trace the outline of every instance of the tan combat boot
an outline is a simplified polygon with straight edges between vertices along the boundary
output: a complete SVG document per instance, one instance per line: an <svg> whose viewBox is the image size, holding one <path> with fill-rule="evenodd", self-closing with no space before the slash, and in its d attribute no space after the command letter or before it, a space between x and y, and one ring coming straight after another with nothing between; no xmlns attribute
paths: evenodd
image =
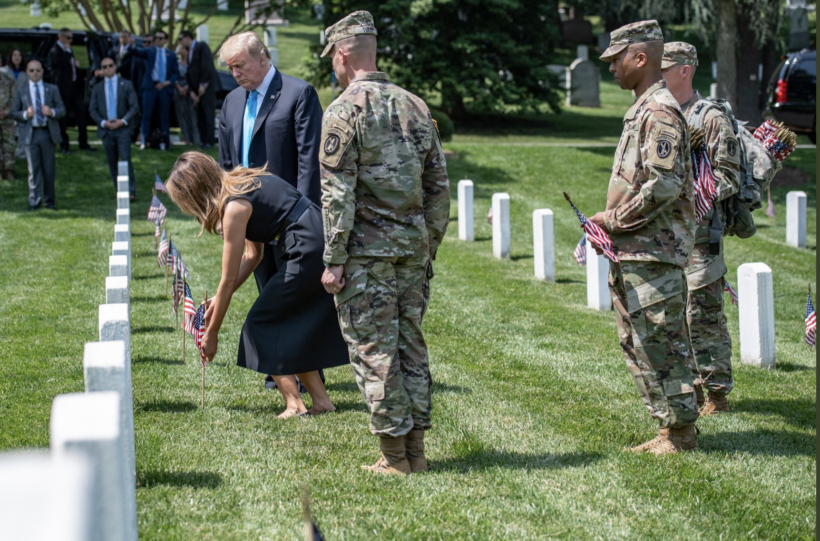
<svg viewBox="0 0 820 541"><path fill-rule="evenodd" d="M681 451L694 449L698 447L697 438L697 430L694 425L685 425L687 426L675 428L661 428L659 437L651 441L644 445L642 450L636 452L648 452L658 456L663 456L675 454Z"/></svg>
<svg viewBox="0 0 820 541"><path fill-rule="evenodd" d="M708 396L703 406L699 411L699 416L703 416L716 415L729 412L728 400L727 395L709 391Z"/></svg>
<svg viewBox="0 0 820 541"><path fill-rule="evenodd" d="M428 468L426 458L424 452L424 444L423 442L425 430L411 430L405 437L405 444L406 454L412 473L428 472Z"/></svg>
<svg viewBox="0 0 820 541"><path fill-rule="evenodd" d="M702 384L702 380L699 379L694 382L694 386L697 404L698 410L704 406L705 401Z"/></svg>
<svg viewBox="0 0 820 541"><path fill-rule="evenodd" d="M405 441L404 437L395 438L385 437L380 437L380 444L381 456L375 464L369 466L365 465L361 466L363 470L366 470L381 474L411 474L411 468L406 456Z"/></svg>

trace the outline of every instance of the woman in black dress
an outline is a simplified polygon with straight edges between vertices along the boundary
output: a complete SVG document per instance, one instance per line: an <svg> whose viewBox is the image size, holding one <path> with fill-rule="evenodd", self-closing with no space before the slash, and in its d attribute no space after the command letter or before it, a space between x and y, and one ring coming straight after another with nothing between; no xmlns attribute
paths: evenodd
<svg viewBox="0 0 820 541"><path fill-rule="evenodd" d="M326 293L320 281L323 270L322 253L324 246L321 210L286 182L262 169L239 168L225 173L211 156L197 152L186 152L177 161L166 184L170 196L185 214L195 217L205 232L216 233L221 231L224 241L221 278L216 295L207 301L206 316L207 328L201 344L208 361L212 360L217 351L218 333L234 292L246 281L262 259L264 244L277 240L274 250L278 270L271 275L260 276L268 266L260 267L256 277L262 289L246 319L239 344L238 365L272 376L285 399L287 409L278 417L285 418L297 415L315 415L334 410L317 370L348 364L348 353L338 323L332 296ZM301 400L294 374L298 375L314 401L309 412Z"/></svg>

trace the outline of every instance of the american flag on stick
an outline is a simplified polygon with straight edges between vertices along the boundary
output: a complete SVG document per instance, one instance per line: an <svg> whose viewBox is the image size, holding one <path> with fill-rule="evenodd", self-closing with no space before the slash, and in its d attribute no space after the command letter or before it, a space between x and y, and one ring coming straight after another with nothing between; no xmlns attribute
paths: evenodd
<svg viewBox="0 0 820 541"><path fill-rule="evenodd" d="M194 314L191 334L194 339L194 343L198 350L201 358L201 362L203 369L207 360L202 349L202 338L204 337L205 329L205 304L201 304Z"/></svg>
<svg viewBox="0 0 820 541"><path fill-rule="evenodd" d="M586 233L584 233L579 241L573 254L573 256L577 263L581 266L586 266Z"/></svg>
<svg viewBox="0 0 820 541"><path fill-rule="evenodd" d="M185 331L192 335L193 335L193 327L197 311L189 285L185 282L184 287L183 316L183 327Z"/></svg>
<svg viewBox="0 0 820 541"><path fill-rule="evenodd" d="M696 217L698 221L702 220L709 212L717 195L715 188L716 182L711 162L708 156L705 140L705 131L701 128L691 129L690 136L690 140L691 156L695 190L696 194Z"/></svg>
<svg viewBox="0 0 820 541"><path fill-rule="evenodd" d="M153 222L159 221L161 224L164 223L167 212L167 209L157 197L156 195L153 195L147 218L148 221Z"/></svg>
<svg viewBox="0 0 820 541"><path fill-rule="evenodd" d="M161 227L158 219L156 222L155 220L155 230L154 237L155 249L159 248L158 247L158 240L161 235Z"/></svg>
<svg viewBox="0 0 820 541"><path fill-rule="evenodd" d="M167 266L168 262L169 243L168 242L165 228L162 231L160 242L159 242L157 263L159 267Z"/></svg>
<svg viewBox="0 0 820 541"><path fill-rule="evenodd" d="M180 255L172 239L169 243L169 247L167 261L167 265L174 274L177 270L176 261Z"/></svg>
<svg viewBox="0 0 820 541"><path fill-rule="evenodd" d="M807 300L805 319L806 328L805 333L805 340L807 344L809 344L812 349L816 344L816 314L811 295L811 289L809 284L809 290Z"/></svg>
<svg viewBox="0 0 820 541"><path fill-rule="evenodd" d="M168 194L167 190L162 180L156 172L155 173L155 184L154 189L162 193Z"/></svg>
<svg viewBox="0 0 820 541"><path fill-rule="evenodd" d="M568 194L563 192L564 196L578 216L582 227L591 243L599 247L604 253L604 255L614 262L620 262L619 258L614 252L611 240L605 232L598 226L587 219L577 208L572 202Z"/></svg>
<svg viewBox="0 0 820 541"><path fill-rule="evenodd" d="M174 276L173 291L173 305L174 313L177 314L179 304L183 301L185 283L182 277L178 271Z"/></svg>
<svg viewBox="0 0 820 541"><path fill-rule="evenodd" d="M738 295L736 291L727 280L724 280L725 284L724 293L729 293L732 305L738 306L739 304L738 299Z"/></svg>

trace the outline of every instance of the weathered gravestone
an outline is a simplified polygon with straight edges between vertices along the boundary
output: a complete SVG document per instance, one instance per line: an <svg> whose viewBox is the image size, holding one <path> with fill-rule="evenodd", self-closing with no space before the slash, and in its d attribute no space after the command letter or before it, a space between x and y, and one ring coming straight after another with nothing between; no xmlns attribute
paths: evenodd
<svg viewBox="0 0 820 541"><path fill-rule="evenodd" d="M497 258L506 259L510 257L511 243L510 218L510 196L506 193L495 193L492 198L492 203L493 219L492 223L493 243L493 253Z"/></svg>
<svg viewBox="0 0 820 541"><path fill-rule="evenodd" d="M129 225L117 224L115 227L115 242L130 242L130 230Z"/></svg>
<svg viewBox="0 0 820 541"><path fill-rule="evenodd" d="M127 276L110 276L105 279L106 297L106 304L129 304L130 300L129 282Z"/></svg>
<svg viewBox="0 0 820 541"><path fill-rule="evenodd" d="M588 307L600 311L607 311L611 309L612 305L612 301L608 285L609 265L609 261L604 255L598 255L591 243L587 239L586 247L587 300Z"/></svg>
<svg viewBox="0 0 820 541"><path fill-rule="evenodd" d="M474 211L473 207L474 199L474 183L470 180L461 180L458 184L458 223L459 239L467 241L474 241Z"/></svg>
<svg viewBox="0 0 820 541"><path fill-rule="evenodd" d="M534 263L534 271L537 279L551 282L555 282L554 228L553 230L553 212L548 209L538 209L533 212Z"/></svg>
<svg viewBox="0 0 820 541"><path fill-rule="evenodd" d="M738 269L738 292L740 349L742 363L764 368L774 368L776 363L773 290L773 278L771 269L765 263L748 263L741 265Z"/></svg>
<svg viewBox="0 0 820 541"><path fill-rule="evenodd" d="M128 278L128 261L127 256L113 256L113 255L109 257L109 276L119 276Z"/></svg>
<svg viewBox="0 0 820 541"><path fill-rule="evenodd" d="M117 197L118 209L130 209L130 195L128 191L117 191Z"/></svg>
<svg viewBox="0 0 820 541"><path fill-rule="evenodd" d="M572 105L584 107L600 107L600 75L598 67L592 62L588 60L576 59L567 69L567 88L566 105Z"/></svg>
<svg viewBox="0 0 820 541"><path fill-rule="evenodd" d="M127 274L129 281L132 276L131 255L130 246L130 242L116 242L116 241L112 243L112 255L117 256L125 256L127 259ZM110 274L109 274L111 276L115 276Z"/></svg>
<svg viewBox="0 0 820 541"><path fill-rule="evenodd" d="M792 191L787 194L787 225L786 229L787 245L795 247L802 248L806 248L806 222L807 194L802 191Z"/></svg>
<svg viewBox="0 0 820 541"><path fill-rule="evenodd" d="M130 223L130 209L117 209L116 214L116 225L124 225L128 226Z"/></svg>

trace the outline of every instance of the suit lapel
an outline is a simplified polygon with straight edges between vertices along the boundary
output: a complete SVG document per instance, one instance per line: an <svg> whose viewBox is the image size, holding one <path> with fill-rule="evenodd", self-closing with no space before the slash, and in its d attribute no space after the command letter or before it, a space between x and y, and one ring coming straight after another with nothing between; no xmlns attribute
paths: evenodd
<svg viewBox="0 0 820 541"><path fill-rule="evenodd" d="M267 94L259 109L255 122L252 137L255 137L260 128L264 123L266 118L272 109L281 92L282 84L282 80L281 73L277 70L269 86Z"/></svg>
<svg viewBox="0 0 820 541"><path fill-rule="evenodd" d="M243 89L235 101L236 102L233 113L233 132L234 144L233 148L236 149L236 156L239 164L241 162L242 154L242 150L241 146L243 130L244 112L247 100L248 92Z"/></svg>

